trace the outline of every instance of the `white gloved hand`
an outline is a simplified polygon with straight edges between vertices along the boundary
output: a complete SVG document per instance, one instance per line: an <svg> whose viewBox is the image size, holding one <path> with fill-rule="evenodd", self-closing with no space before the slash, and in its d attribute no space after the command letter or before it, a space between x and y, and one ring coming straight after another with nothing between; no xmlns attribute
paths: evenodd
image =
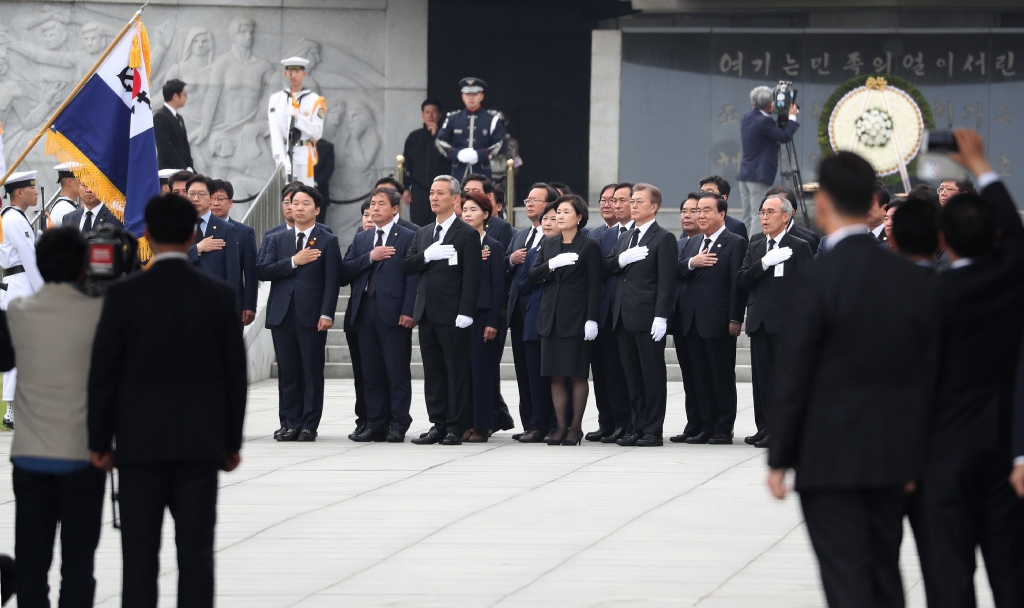
<svg viewBox="0 0 1024 608"><path fill-rule="evenodd" d="M618 262L621 269L632 263L645 259L648 255L648 246L640 246L625 250L618 256Z"/></svg>
<svg viewBox="0 0 1024 608"><path fill-rule="evenodd" d="M474 165L478 163L479 159L478 153L473 148L467 148L460 150L457 154L458 161L467 164Z"/></svg>
<svg viewBox="0 0 1024 608"><path fill-rule="evenodd" d="M585 332L584 337L585 341L591 341L597 338L598 332L598 325L596 321L591 321L587 320L585 324Z"/></svg>
<svg viewBox="0 0 1024 608"><path fill-rule="evenodd" d="M425 262L430 262L444 259L448 259L456 255L456 249L451 245L442 244L439 240L430 245L423 253Z"/></svg>
<svg viewBox="0 0 1024 608"><path fill-rule="evenodd" d="M655 317L652 324L651 335L655 342L661 341L665 336L667 332L667 318Z"/></svg>
<svg viewBox="0 0 1024 608"><path fill-rule="evenodd" d="M578 254L574 253L561 253L548 261L549 269L552 271L560 267L569 266L574 265L578 259Z"/></svg>
<svg viewBox="0 0 1024 608"><path fill-rule="evenodd" d="M762 260L762 264L765 269L769 267L788 260L792 255L792 249L788 247L774 249L766 253Z"/></svg>
<svg viewBox="0 0 1024 608"><path fill-rule="evenodd" d="M464 315L457 315L455 322L456 327L461 329L470 327L474 322L472 317Z"/></svg>

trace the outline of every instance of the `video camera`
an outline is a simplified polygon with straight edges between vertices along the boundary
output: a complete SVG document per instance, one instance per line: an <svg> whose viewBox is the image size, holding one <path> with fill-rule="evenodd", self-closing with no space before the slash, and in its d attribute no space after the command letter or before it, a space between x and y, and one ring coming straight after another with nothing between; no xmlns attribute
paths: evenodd
<svg viewBox="0 0 1024 608"><path fill-rule="evenodd" d="M86 277L83 291L89 295L96 297L102 296L109 284L116 280L141 269L141 263L138 257L138 239L118 226L106 224L85 236L88 245Z"/></svg>
<svg viewBox="0 0 1024 608"><path fill-rule="evenodd" d="M792 105L796 104L797 90L793 87L793 83L789 81L780 80L774 90L773 95L774 100L773 107L773 113L776 115L777 123L780 127L784 127L788 123L789 109Z"/></svg>

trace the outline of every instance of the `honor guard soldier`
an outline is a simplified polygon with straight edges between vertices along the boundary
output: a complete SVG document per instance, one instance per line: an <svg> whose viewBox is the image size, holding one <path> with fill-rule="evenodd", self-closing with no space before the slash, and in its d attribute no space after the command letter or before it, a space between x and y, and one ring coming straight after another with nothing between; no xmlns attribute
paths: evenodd
<svg viewBox="0 0 1024 608"><path fill-rule="evenodd" d="M3 268L3 286L0 295L0 308L6 311L12 300L33 294L40 289L44 282L37 268L35 252L35 240L32 227L26 215L27 209L36 203L37 193L35 186L37 171L13 173L4 184L6 194L10 199L11 204L0 211L0 227L0 264ZM3 373L3 385L2 398L9 404L2 423L9 428L14 427L12 402L15 396L17 372L16 368Z"/></svg>
<svg viewBox="0 0 1024 608"><path fill-rule="evenodd" d="M268 116L273 157L276 163L284 165L291 181L296 180L310 186L315 186L313 169L317 162L316 142L322 135L326 107L324 98L314 92L304 89L302 85L309 61L300 57L292 57L281 61L285 68L285 75L290 87L275 93L270 98Z"/></svg>
<svg viewBox="0 0 1024 608"><path fill-rule="evenodd" d="M167 194L171 192L171 187L169 182L169 178L176 173L183 171L180 169L163 169L158 171L159 182L161 189L161 195Z"/></svg>
<svg viewBox="0 0 1024 608"><path fill-rule="evenodd" d="M53 167L58 173L58 184L60 188L60 194L49 208L48 217L48 227L60 226L64 216L78 208L78 199L80 195L80 182L72 171L80 166L76 163L65 163Z"/></svg>
<svg viewBox="0 0 1024 608"><path fill-rule="evenodd" d="M453 162L451 174L461 181L469 174L481 174L490 179L492 174L490 158L501 152L505 144L505 130L504 123L499 112L495 110L484 110L481 106L487 84L479 78L465 78L460 81L462 97L466 109L448 113L438 133L436 144L440 153Z"/></svg>

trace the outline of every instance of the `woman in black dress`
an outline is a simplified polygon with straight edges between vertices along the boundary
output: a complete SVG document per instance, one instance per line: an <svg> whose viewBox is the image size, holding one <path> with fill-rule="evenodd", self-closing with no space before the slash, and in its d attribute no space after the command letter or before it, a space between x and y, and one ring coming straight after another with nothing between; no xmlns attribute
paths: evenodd
<svg viewBox="0 0 1024 608"><path fill-rule="evenodd" d="M556 220L561 234L543 239L538 250L537 257L527 276L533 285L544 284L544 289L536 328L541 337L541 374L551 377L552 396L557 424L556 436L548 445L578 445L583 435L582 420L589 393L590 341L596 338L602 285L600 244L579 231L588 221L588 207L578 195L568 195L556 199ZM572 378L572 421L567 429L566 421L570 398L566 378Z"/></svg>

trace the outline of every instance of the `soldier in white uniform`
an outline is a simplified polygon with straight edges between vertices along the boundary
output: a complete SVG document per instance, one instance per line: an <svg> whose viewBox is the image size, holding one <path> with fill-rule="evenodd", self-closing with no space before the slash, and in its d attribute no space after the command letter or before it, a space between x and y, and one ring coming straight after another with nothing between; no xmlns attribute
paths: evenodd
<svg viewBox="0 0 1024 608"><path fill-rule="evenodd" d="M326 107L324 98L314 92L304 89L302 85L309 61L300 57L292 57L281 61L285 68L285 76L289 82L289 88L276 92L270 97L268 115L273 156L276 163L285 165L291 179L300 181L308 186L315 186L313 168L317 163L316 142L322 135Z"/></svg>
<svg viewBox="0 0 1024 608"><path fill-rule="evenodd" d="M0 237L0 265L3 269L3 281L6 288L0 296L0 307L5 311L12 300L33 294L41 288L44 282L36 266L35 241L32 227L25 213L27 209L36 203L37 193L35 186L36 171L13 173L4 184L6 194L12 203L0 211L2 230ZM7 402L7 411L2 423L9 428L14 428L12 402L15 394L17 370L3 373L3 400Z"/></svg>
<svg viewBox="0 0 1024 608"><path fill-rule="evenodd" d="M48 227L60 226L65 215L77 209L80 195L80 182L73 172L78 163L65 163L53 167L58 173L58 184L60 188L60 194L50 207L48 214Z"/></svg>

